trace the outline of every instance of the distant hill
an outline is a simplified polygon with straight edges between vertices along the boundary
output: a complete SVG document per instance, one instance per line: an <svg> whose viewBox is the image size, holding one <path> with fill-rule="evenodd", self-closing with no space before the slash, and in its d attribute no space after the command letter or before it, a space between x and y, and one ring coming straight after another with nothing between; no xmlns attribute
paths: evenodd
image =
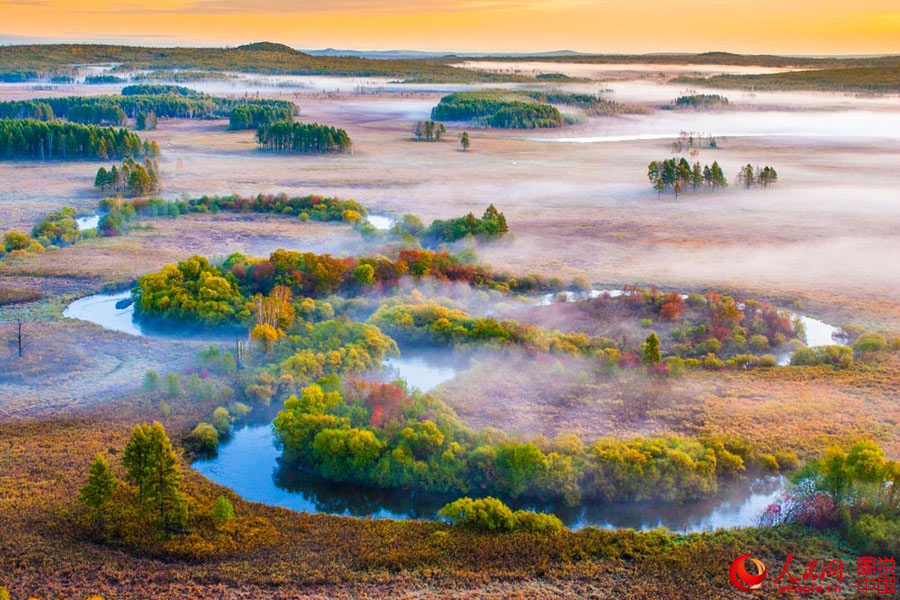
<svg viewBox="0 0 900 600"><path fill-rule="evenodd" d="M298 54L302 54L302 53L284 44L269 42L256 42L247 44L234 48L237 50L273 52Z"/></svg>

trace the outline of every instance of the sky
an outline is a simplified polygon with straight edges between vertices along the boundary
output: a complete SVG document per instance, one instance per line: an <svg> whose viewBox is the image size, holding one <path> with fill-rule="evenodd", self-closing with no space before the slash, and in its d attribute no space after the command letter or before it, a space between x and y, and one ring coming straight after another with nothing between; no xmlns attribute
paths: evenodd
<svg viewBox="0 0 900 600"><path fill-rule="evenodd" d="M900 0L553 0L158 0L151 2L128 0L0 0L0 43L98 42L150 45L231 46L256 41L276 41L301 49L337 48L371 50L402 49L483 52L533 52L566 49L587 52L617 53L729 51L733 52L826 55L900 53Z"/></svg>

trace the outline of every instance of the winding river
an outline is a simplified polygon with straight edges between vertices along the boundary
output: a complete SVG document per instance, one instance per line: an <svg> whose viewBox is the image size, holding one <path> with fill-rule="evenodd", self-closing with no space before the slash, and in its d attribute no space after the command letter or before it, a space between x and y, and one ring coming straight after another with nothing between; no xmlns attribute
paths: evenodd
<svg viewBox="0 0 900 600"><path fill-rule="evenodd" d="M195 460L192 467L215 483L230 488L247 500L313 513L327 513L369 518L413 519L435 519L439 508L455 498L442 495L396 490L385 490L332 482L282 465L271 421L277 407L256 410L246 423L237 427L229 438L220 445L216 456ZM681 532L695 532L756 525L761 513L784 492L785 483L782 477L765 477L735 482L715 496L700 501L678 504L653 504L641 503L585 504L575 507L552 504L529 504L510 501L510 506L553 512L572 528L591 526L645 530L662 527ZM453 378L466 364L440 351L418 349L386 360L380 377L386 381L401 377L411 386L426 392ZM91 322L108 329L136 336L166 336L135 321L133 306L117 309L116 303L131 296L129 291L88 296L72 302L64 312L64 316ZM810 345L833 343L833 336L839 329L818 320L798 315L805 326ZM615 294L621 290L593 290L588 292L566 294L560 298L569 301L610 293ZM552 296L541 301L554 301Z"/></svg>

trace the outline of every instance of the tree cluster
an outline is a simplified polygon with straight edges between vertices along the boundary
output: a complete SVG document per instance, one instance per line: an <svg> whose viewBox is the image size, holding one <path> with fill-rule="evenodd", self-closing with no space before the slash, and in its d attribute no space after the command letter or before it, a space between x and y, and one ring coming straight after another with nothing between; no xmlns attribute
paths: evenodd
<svg viewBox="0 0 900 600"><path fill-rule="evenodd" d="M551 105L538 102L526 96L490 91L480 91L476 92L457 92L444 97L440 101L432 110L431 118L437 121L462 121L477 120L487 126L502 128L535 128L558 127L564 125L564 119L557 109Z"/></svg>
<svg viewBox="0 0 900 600"><path fill-rule="evenodd" d="M508 227L505 216L491 204L487 208L480 219L470 213L465 216L454 219L433 221L430 226L414 234L418 237L424 246L433 248L443 243L451 243L469 236L484 240L498 238L508 233ZM402 230L402 224L397 224L401 233L411 233Z"/></svg>
<svg viewBox="0 0 900 600"><path fill-rule="evenodd" d="M722 187L727 187L727 180L721 168L716 161L710 165L702 166L697 161L691 166L683 156L681 159L674 158L651 162L648 166L648 178L653 188L659 194L672 190L677 198L679 194L690 188L696 190L701 187L716 189Z"/></svg>
<svg viewBox="0 0 900 600"><path fill-rule="evenodd" d="M414 127L413 133L416 141L440 141L446 132L446 127L441 123L436 122L432 120L427 120L425 121L417 121Z"/></svg>
<svg viewBox="0 0 900 600"><path fill-rule="evenodd" d="M159 186L158 165L156 160L149 157L144 159L143 164L139 164L128 156L119 169L114 165L108 170L103 167L99 168L95 178L94 186L101 191L111 191L138 196L142 196L157 190Z"/></svg>
<svg viewBox="0 0 900 600"><path fill-rule="evenodd" d="M119 129L55 121L45 122L32 120L0 119L0 160L23 159L33 159L48 160L103 159L146 156L155 158L159 153L159 148L155 141L143 141L134 133L123 128Z"/></svg>
<svg viewBox="0 0 900 600"><path fill-rule="evenodd" d="M345 130L326 125L292 122L279 122L261 126L257 129L256 137L259 148L278 152L295 153L345 153L350 151L352 143L349 136Z"/></svg>
<svg viewBox="0 0 900 600"><path fill-rule="evenodd" d="M295 105L264 105L247 103L243 105L237 106L231 110L229 117L229 130L238 130L257 129L261 126L268 125L278 122L285 121L289 122L293 120L295 109Z"/></svg>
<svg viewBox="0 0 900 600"><path fill-rule="evenodd" d="M467 428L447 407L429 395L373 393L367 386L360 391L353 383L343 385L311 385L285 402L274 423L287 462L316 472L331 481L345 481L381 487L463 494L473 491L510 498L561 500L575 505L585 498L597 501L688 500L716 492L720 477L730 477L744 470L745 460L753 460L749 450L725 445L721 439L691 440L673 436L624 440L603 439L586 446L574 435L562 436L553 442L524 441L508 438L496 431L475 432ZM461 519L470 511L447 509Z"/></svg>
<svg viewBox="0 0 900 600"><path fill-rule="evenodd" d="M773 167L766 166L761 169L758 165L754 168L750 163L740 169L736 177L737 185L750 189L755 186L764 187L777 183L777 173Z"/></svg>

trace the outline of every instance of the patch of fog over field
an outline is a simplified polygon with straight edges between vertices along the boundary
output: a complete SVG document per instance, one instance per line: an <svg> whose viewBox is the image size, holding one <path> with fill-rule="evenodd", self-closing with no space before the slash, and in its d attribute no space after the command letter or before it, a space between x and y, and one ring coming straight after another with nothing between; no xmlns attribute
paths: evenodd
<svg viewBox="0 0 900 600"><path fill-rule="evenodd" d="M693 132L706 136L712 136L720 144L726 142L722 138L749 137L777 138L781 137L814 138L844 144L858 142L863 139L900 140L900 112L859 110L831 111L791 111L783 110L735 111L659 111L646 115L623 115L615 118L593 120L576 135L566 132L531 132L526 138L532 141L586 143L678 139L682 132ZM585 129L592 133L585 136Z"/></svg>

